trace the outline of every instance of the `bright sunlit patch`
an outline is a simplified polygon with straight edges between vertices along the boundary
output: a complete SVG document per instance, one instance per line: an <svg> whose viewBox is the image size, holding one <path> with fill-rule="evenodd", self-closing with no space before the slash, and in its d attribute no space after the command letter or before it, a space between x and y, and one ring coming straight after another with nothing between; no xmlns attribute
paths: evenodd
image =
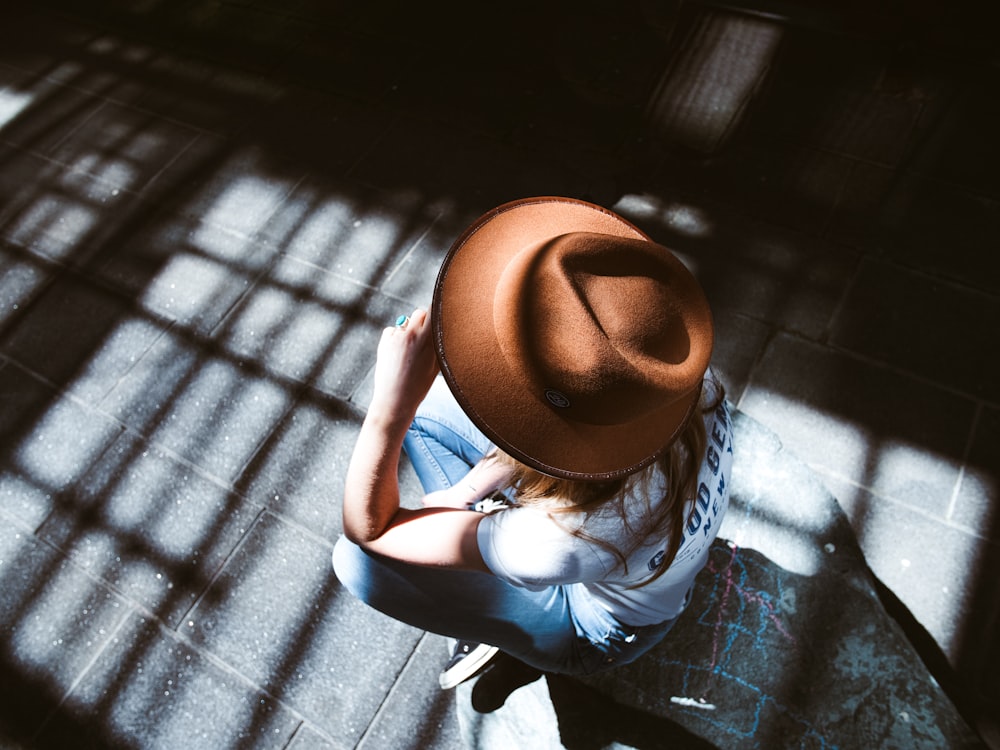
<svg viewBox="0 0 1000 750"><path fill-rule="evenodd" d="M205 258L180 252L172 256L155 278L149 282L143 294L142 303L146 309L167 314L182 320L189 320L219 309L231 303L223 292L233 283L232 268Z"/></svg>
<svg viewBox="0 0 1000 750"><path fill-rule="evenodd" d="M701 238L711 236L713 229L712 224L703 210L690 204L666 200L650 195L629 195L623 197L613 208L621 214L636 221L657 222L676 232L690 237Z"/></svg>
<svg viewBox="0 0 1000 750"><path fill-rule="evenodd" d="M33 97L29 94L21 92L17 92L6 90L0 90L0 129L1 129L16 118L30 103Z"/></svg>
<svg viewBox="0 0 1000 750"><path fill-rule="evenodd" d="M104 202L118 193L111 190L127 189L137 180L137 169L125 161L114 159L102 159L98 154L85 154L76 159L61 180L64 184L71 185L80 196L96 201ZM80 174L96 178L97 182L81 179ZM110 191L107 186L114 186Z"/></svg>
<svg viewBox="0 0 1000 750"><path fill-rule="evenodd" d="M284 199L291 187L290 183L279 180L269 180L262 177L247 176L235 179L226 186L203 215L203 220L198 230L192 236L193 243L207 254L220 258L234 259L243 255L246 250L246 242L233 243L233 239L242 240L252 237L262 229Z"/></svg>
<svg viewBox="0 0 1000 750"><path fill-rule="evenodd" d="M700 237L708 235L710 226L702 211L691 206L674 204L664 212L664 217L671 227L690 236Z"/></svg>
<svg viewBox="0 0 1000 750"><path fill-rule="evenodd" d="M7 651L16 655L16 661L53 672L64 666L68 654L78 647L89 647L96 651L103 642L110 637L127 613L114 598L95 595L93 586L86 585L81 581L82 575L69 566L61 566L49 574L43 587L39 587L30 600L25 602L18 625L10 629Z"/></svg>
<svg viewBox="0 0 1000 750"><path fill-rule="evenodd" d="M720 150L733 135L770 68L782 35L782 25L764 19L723 12L705 12L688 35L682 48L654 94L648 113L651 129L665 144L710 156Z"/></svg>
<svg viewBox="0 0 1000 750"><path fill-rule="evenodd" d="M98 222L94 211L73 201L55 196L51 196L37 200L20 215L12 224L8 236L15 243L51 257L62 259L68 257Z"/></svg>
<svg viewBox="0 0 1000 750"><path fill-rule="evenodd" d="M289 235L286 251L290 255L315 262L328 260L326 256L345 241L349 235L351 218L353 214L353 208L349 203L339 200L325 200L310 210L308 214L298 223L293 234ZM289 208L282 206L282 213L286 212Z"/></svg>
<svg viewBox="0 0 1000 750"><path fill-rule="evenodd" d="M79 478L85 470L117 434L115 425L109 421L104 424L68 400L56 402L40 420L21 442L16 453L16 465L19 472L38 487L56 489L68 486Z"/></svg>

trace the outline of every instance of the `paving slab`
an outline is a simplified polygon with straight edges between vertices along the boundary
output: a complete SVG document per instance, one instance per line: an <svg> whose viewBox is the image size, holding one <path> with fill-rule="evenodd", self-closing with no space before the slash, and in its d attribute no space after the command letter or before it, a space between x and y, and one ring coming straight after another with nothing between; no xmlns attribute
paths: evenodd
<svg viewBox="0 0 1000 750"><path fill-rule="evenodd" d="M75 745L123 748L163 747L215 748L233 746L268 748L285 746L301 721L276 701L229 670L196 651L156 623L132 615L112 637L110 643L34 741L36 748L54 748Z"/></svg>
<svg viewBox="0 0 1000 750"><path fill-rule="evenodd" d="M136 226L126 229L109 251L100 266L101 276L134 300L137 306L151 316L170 322L176 321L196 333L207 336L242 297L260 272L258 268L273 257L273 252L262 244L242 236L230 234L201 222L173 219L165 223L138 216Z"/></svg>
<svg viewBox="0 0 1000 750"><path fill-rule="evenodd" d="M943 100L935 118L929 124L921 149L914 155L912 167L915 172L937 178L949 183L964 185L994 198L1000 198L1000 180L997 176L1000 159L993 144L992 135L1000 124L1000 107L997 103L1000 90L1000 79L995 68L966 65L947 71L941 96Z"/></svg>
<svg viewBox="0 0 1000 750"><path fill-rule="evenodd" d="M995 565L996 543L980 535L980 529L944 523L908 505L844 483L837 478L821 475L826 485L845 498L843 506L850 516L869 565L882 584L905 599L909 615L939 646L932 654L942 653L957 664L966 648L983 654L990 649L993 638L980 610L982 596L992 596L992 585L982 580L982 572ZM892 544L877 541L894 534L896 541ZM899 534L898 529L907 529L905 534Z"/></svg>
<svg viewBox="0 0 1000 750"><path fill-rule="evenodd" d="M3 644L0 692L5 708L2 717L4 740L23 742L25 747L51 711L58 706L93 660L110 641L130 611L126 601L67 561L53 549L33 536L29 528L6 519L0 526L0 585L4 599L0 623Z"/></svg>
<svg viewBox="0 0 1000 750"><path fill-rule="evenodd" d="M770 333L770 328L765 324L752 318L725 309L717 310L713 312L716 336L711 367L725 387L727 398L734 402L739 402L744 392L754 365L763 351Z"/></svg>
<svg viewBox="0 0 1000 750"><path fill-rule="evenodd" d="M740 403L740 408L777 432L796 453L815 468L846 478L883 496L895 498L938 518L944 518L959 475L964 444L971 428L975 406L971 401L876 365L785 335L774 337L754 374L753 381Z"/></svg>
<svg viewBox="0 0 1000 750"><path fill-rule="evenodd" d="M1000 454L1000 410L984 407L977 416L975 431L959 490L956 494L950 517L966 527L979 529L985 537L996 540L1000 538L1000 515L994 507L994 500L1000 493L1000 482L994 472L996 456Z"/></svg>
<svg viewBox="0 0 1000 750"><path fill-rule="evenodd" d="M260 510L172 455L127 432L106 453L90 473L59 498L58 506L39 529L38 535L62 551L93 577L100 579L164 622L175 626L196 601L251 526Z"/></svg>
<svg viewBox="0 0 1000 750"><path fill-rule="evenodd" d="M355 747L386 698L386 686L392 684L419 641L422 633L399 622L386 622L380 614L357 601L331 575L332 540L321 539L274 516L264 514L195 608L187 615L180 629L186 636L225 662L254 684L259 685L344 747Z"/></svg>
<svg viewBox="0 0 1000 750"><path fill-rule="evenodd" d="M384 747L402 750L423 750L428 747L437 750L459 750L464 747L459 730L455 693L436 690L435 686L443 661L447 659L446 639L432 634L425 634L393 687L393 692L375 718L362 740L357 746L359 750L379 750Z"/></svg>
<svg viewBox="0 0 1000 750"><path fill-rule="evenodd" d="M333 540L341 533L341 520L336 499L342 496L345 471L361 424L361 414L333 400L306 394L283 418L239 478L236 485L239 492L256 504L268 507L272 512L305 526L324 539Z"/></svg>
<svg viewBox="0 0 1000 750"><path fill-rule="evenodd" d="M414 118L401 118L374 151L349 174L353 179L385 189L417 187L434 201L446 196L462 196L462 203L477 205L480 214L504 202L532 195L575 195L579 178L546 155L511 146L502 141L472 133L456 127Z"/></svg>
<svg viewBox="0 0 1000 750"><path fill-rule="evenodd" d="M30 310L12 323L0 344L0 349L47 381L59 385L85 401L96 404L121 380L163 333L166 324L134 314L128 301L78 277L63 275L53 280L31 300Z"/></svg>
<svg viewBox="0 0 1000 750"><path fill-rule="evenodd" d="M972 396L989 400L996 383L1000 381L1000 356L993 347L971 345L967 333L973 325L991 329L1000 324L1000 298L952 284L890 264L874 260L862 262L841 307L830 337L834 345L875 360L916 374L930 381Z"/></svg>
<svg viewBox="0 0 1000 750"><path fill-rule="evenodd" d="M0 367L0 390L3 406L0 415L0 494L4 516L16 519L30 529L37 529L56 507L62 494L74 487L122 432L122 426L98 411L70 398L60 398L54 390L17 366L8 364Z"/></svg>
<svg viewBox="0 0 1000 750"><path fill-rule="evenodd" d="M898 179L884 202L878 237L888 256L900 263L996 295L1000 289L1000 273L990 250L988 238L996 236L1000 223L1000 200L974 192L965 187L913 177Z"/></svg>
<svg viewBox="0 0 1000 750"><path fill-rule="evenodd" d="M614 207L660 242L678 253L699 278L714 309L735 312L814 339L822 339L853 277L859 259L856 252L799 232L786 230L730 210L719 204L704 204L685 189L668 187L658 193L626 194Z"/></svg>
<svg viewBox="0 0 1000 750"><path fill-rule="evenodd" d="M101 252L103 242L109 241L120 226L119 220L134 210L135 196L119 187L113 174L109 182L82 172L75 172L63 165L38 155L11 148L3 151L5 176L0 184L5 200L0 212L0 236L7 244L24 250L51 264L87 268ZM114 215L115 221L107 220Z"/></svg>
<svg viewBox="0 0 1000 750"><path fill-rule="evenodd" d="M120 188L140 192L199 135L198 131L184 125L166 120L154 114L107 100L92 116L88 117L70 134L56 145L49 154L52 159L66 165L71 171L88 173Z"/></svg>

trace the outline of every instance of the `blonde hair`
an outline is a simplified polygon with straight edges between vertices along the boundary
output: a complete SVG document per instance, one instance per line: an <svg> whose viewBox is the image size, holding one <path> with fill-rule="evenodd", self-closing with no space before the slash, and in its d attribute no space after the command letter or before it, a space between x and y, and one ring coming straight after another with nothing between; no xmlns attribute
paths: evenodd
<svg viewBox="0 0 1000 750"><path fill-rule="evenodd" d="M512 468L510 484L515 491L518 505L542 507L556 522L564 514L586 514L610 505L616 510L631 540L627 548L620 549L606 541L585 533L584 524L563 525L567 532L595 543L611 551L618 559L627 572L627 557L653 534L666 539L666 552L662 561L650 577L633 587L645 585L655 580L669 568L680 546L687 519L685 509L696 496L699 469L707 447L706 429L701 415L717 408L724 398L722 385L714 381L712 403L702 406L692 417L679 436L665 453L646 468L620 479L594 482L563 479L544 474L518 461L501 450L497 450L498 459ZM665 494L655 507L651 495L659 473L665 478ZM626 506L626 501L631 495L642 502L642 514L636 514L634 505Z"/></svg>

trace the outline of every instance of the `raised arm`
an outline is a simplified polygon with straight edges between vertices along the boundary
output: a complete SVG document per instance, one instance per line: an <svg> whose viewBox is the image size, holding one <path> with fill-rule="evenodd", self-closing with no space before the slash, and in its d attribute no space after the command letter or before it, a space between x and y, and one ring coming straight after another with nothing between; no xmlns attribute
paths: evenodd
<svg viewBox="0 0 1000 750"><path fill-rule="evenodd" d="M374 552L415 564L486 570L475 538L481 515L472 511L441 508L414 510L400 508L398 477L399 459L406 431L437 373L437 364L431 343L429 316L418 308L405 327L385 328L378 346L373 399L361 428L348 470L343 503L343 526L345 535L353 542Z"/></svg>

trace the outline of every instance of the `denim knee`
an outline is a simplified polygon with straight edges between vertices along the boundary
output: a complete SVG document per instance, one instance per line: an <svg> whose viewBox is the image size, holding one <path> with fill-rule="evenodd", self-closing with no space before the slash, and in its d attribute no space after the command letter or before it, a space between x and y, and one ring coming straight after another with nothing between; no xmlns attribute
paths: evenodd
<svg viewBox="0 0 1000 750"><path fill-rule="evenodd" d="M367 554L357 545L341 535L335 544L332 556L332 563L335 575L342 585L346 588L357 598L363 599L361 595L365 587L362 583L367 579L364 572L369 560Z"/></svg>

